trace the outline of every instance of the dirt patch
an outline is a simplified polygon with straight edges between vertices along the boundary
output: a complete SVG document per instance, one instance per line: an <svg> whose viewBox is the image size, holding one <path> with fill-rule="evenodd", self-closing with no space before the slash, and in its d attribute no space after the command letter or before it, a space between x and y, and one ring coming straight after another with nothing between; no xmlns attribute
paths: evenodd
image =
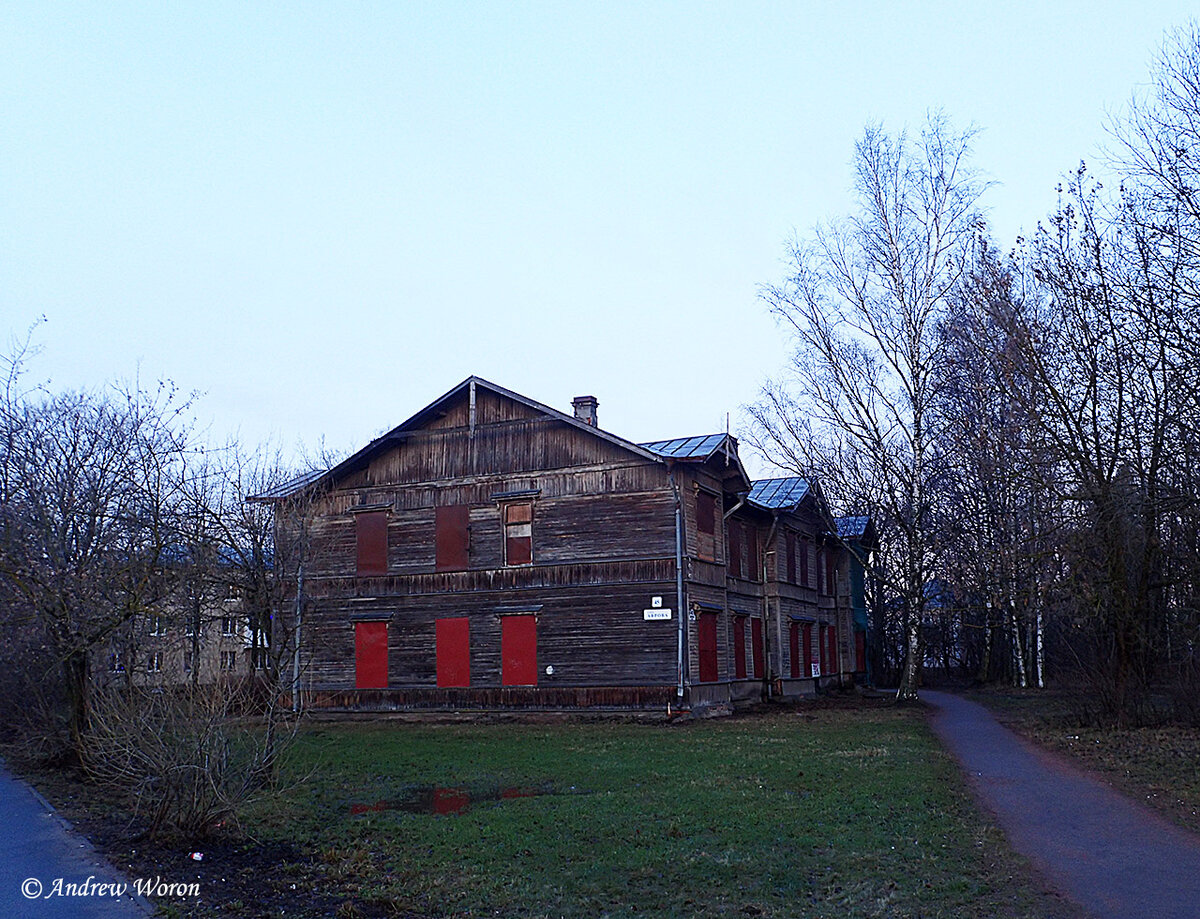
<svg viewBox="0 0 1200 919"><path fill-rule="evenodd" d="M198 886L198 895L148 896L151 903L175 917L229 916L238 919L275 919L282 915L302 919L425 919L424 915L396 904L337 895L338 860L320 856L286 843L257 841L239 833L236 827L226 827L216 836L203 840L168 839L150 840L143 835L139 818L111 802L76 772L37 768L28 763L12 763L27 781L31 781L51 804L117 868L130 879L170 885Z"/></svg>

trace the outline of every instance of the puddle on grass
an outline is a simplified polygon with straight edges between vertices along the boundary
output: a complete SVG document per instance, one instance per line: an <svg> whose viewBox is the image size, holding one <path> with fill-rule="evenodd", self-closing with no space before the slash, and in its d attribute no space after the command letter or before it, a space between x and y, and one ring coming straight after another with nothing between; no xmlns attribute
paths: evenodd
<svg viewBox="0 0 1200 919"><path fill-rule="evenodd" d="M532 787L522 786L491 788L416 786L407 790L402 797L381 800L371 803L356 803L349 806L350 815L394 811L431 815L459 815L480 804L493 804L506 800L535 797L556 794L555 790L549 786Z"/></svg>

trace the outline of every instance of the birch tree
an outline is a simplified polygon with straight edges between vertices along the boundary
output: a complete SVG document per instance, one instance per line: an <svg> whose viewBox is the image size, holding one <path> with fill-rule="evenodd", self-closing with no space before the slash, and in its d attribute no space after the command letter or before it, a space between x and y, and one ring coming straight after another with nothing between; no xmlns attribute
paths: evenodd
<svg viewBox="0 0 1200 919"><path fill-rule="evenodd" d="M774 463L805 475L819 474L829 496L867 504L880 524L884 584L898 606L904 633L904 661L897 698L916 700L922 659L921 626L929 608L929 590L942 540L936 505L944 468L935 403L942 359L936 335L963 270L969 246L983 226L976 205L985 186L968 165L974 130L957 132L943 116L932 113L918 135L889 134L879 125L867 127L855 150L857 209L849 218L817 228L812 239L789 244L789 275L781 284L764 287L762 295L796 347L786 375L768 386L752 413L757 423L757 443Z"/></svg>

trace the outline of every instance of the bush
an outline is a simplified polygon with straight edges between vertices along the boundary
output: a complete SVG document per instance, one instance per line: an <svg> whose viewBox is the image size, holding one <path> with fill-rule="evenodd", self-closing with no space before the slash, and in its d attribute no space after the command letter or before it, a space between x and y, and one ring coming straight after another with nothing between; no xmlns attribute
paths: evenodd
<svg viewBox="0 0 1200 919"><path fill-rule="evenodd" d="M236 822L240 808L253 799L276 789L276 763L282 748L293 736L295 725L274 705L256 717L234 717L246 709L251 688L244 684L222 683L207 686L162 688L128 687L99 691L94 696L84 758L85 770L94 781L124 798L148 823L147 832L152 838L164 832L195 838L206 836L226 822Z"/></svg>

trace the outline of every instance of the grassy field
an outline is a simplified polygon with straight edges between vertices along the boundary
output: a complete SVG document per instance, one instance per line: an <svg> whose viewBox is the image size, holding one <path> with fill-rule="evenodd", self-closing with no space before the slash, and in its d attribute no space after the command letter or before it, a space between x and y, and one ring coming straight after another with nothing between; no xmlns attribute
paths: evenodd
<svg viewBox="0 0 1200 919"><path fill-rule="evenodd" d="M289 759L290 774L307 778L283 801L262 805L247 817L245 829L266 848L288 846L293 855L278 877L334 895L340 915L595 917L633 915L707 917L1046 917L1071 913L1025 879L1028 871L972 806L954 768L925 727L923 712L886 703L856 703L671 726L624 723L418 725L343 723L312 726L304 732Z"/></svg>
<svg viewBox="0 0 1200 919"><path fill-rule="evenodd" d="M989 707L1002 722L1042 746L1076 760L1080 764L1187 829L1200 833L1200 729L1172 725L1122 729L1096 726L1078 694L1069 691L996 689L974 693L972 697Z"/></svg>

